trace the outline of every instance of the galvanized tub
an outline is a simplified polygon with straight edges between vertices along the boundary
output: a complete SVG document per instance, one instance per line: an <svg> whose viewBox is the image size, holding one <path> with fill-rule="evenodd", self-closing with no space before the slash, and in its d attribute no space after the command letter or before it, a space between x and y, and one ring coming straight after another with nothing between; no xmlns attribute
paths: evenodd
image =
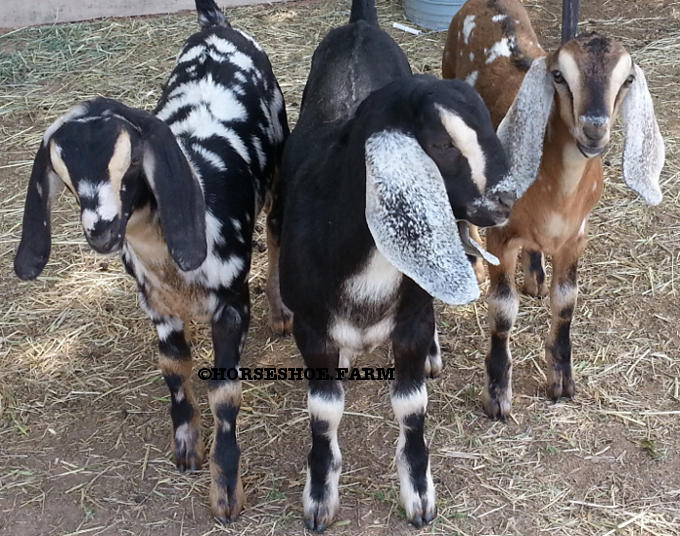
<svg viewBox="0 0 680 536"><path fill-rule="evenodd" d="M454 15L460 8L465 3L464 0L404 0L404 8L406 17L411 21L423 27L434 30L447 30Z"/></svg>

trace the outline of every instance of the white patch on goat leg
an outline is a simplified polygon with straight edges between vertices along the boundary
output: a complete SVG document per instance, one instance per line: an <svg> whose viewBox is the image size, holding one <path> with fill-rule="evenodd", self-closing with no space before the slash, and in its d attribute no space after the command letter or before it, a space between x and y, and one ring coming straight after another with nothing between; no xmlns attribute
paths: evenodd
<svg viewBox="0 0 680 536"><path fill-rule="evenodd" d="M338 486L342 463L342 459L338 441L337 433L344 409L344 393L332 398L327 398L323 396L309 394L308 399L308 410L311 420L320 423L325 423L325 435L329 443L329 450L328 469L323 487L323 497L319 499L312 496L313 488L311 470L307 465L306 482L303 493L304 516L307 523L322 530L332 521L339 504L339 493Z"/></svg>
<svg viewBox="0 0 680 536"><path fill-rule="evenodd" d="M434 485L431 473L429 458L427 460L427 466L424 475L413 475L413 468L407 454L415 451L412 444L407 450L407 432L409 428L408 419L419 416L424 419L427 405L427 392L424 382L417 390L404 394L398 394L392 393L391 401L394 413L400 428L396 454L397 469L400 481L400 492L402 504L406 511L407 519L417 526L430 521L434 518L436 510ZM422 493L417 490L414 481L417 477L424 478L425 489ZM424 437L414 439L411 435L410 441L423 441L422 449L427 457L427 451L424 442Z"/></svg>

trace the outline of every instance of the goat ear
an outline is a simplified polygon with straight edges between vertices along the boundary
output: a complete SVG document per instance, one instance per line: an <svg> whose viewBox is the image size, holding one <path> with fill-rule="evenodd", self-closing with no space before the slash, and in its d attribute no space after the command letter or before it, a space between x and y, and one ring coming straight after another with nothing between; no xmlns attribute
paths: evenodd
<svg viewBox="0 0 680 536"><path fill-rule="evenodd" d="M21 240L14 261L14 270L18 277L24 280L32 280L38 277L49 259L51 244L51 232L50 213L51 203L59 188L60 181L52 168L49 155L48 142L42 142L35 157L28 188L24 210Z"/></svg>
<svg viewBox="0 0 680 536"><path fill-rule="evenodd" d="M622 104L622 115L624 123L623 175L625 181L630 188L639 194L650 205L658 205L662 199L662 193L659 186L659 177L664 164L665 152L663 140L655 117L652 98L649 92L644 74L641 68L635 65L635 78Z"/></svg>
<svg viewBox="0 0 680 536"><path fill-rule="evenodd" d="M371 136L365 144L366 160L366 221L378 249L397 269L410 278L431 295L449 304L464 304L479 298L479 290L473 270L462 245L443 179L435 163L425 152L414 137L395 131L382 131Z"/></svg>
<svg viewBox="0 0 680 536"><path fill-rule="evenodd" d="M510 167L510 173L515 185L516 198L521 197L536 179L542 158L542 152L546 126L551 113L554 97L554 89L550 75L547 71L546 57L534 59L525 77L512 105L498 127L497 134L506 153Z"/></svg>
<svg viewBox="0 0 680 536"><path fill-rule="evenodd" d="M144 140L143 167L146 177L158 203L163 230L170 254L181 269L187 271L198 268L204 261L207 253L205 223L205 204L202 189L176 139L168 125L148 113L143 115L148 115L141 126Z"/></svg>

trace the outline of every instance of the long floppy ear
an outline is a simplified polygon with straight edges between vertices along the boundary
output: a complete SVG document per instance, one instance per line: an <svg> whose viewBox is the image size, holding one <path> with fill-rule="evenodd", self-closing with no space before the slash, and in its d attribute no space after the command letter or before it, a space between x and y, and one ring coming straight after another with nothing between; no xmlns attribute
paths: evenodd
<svg viewBox="0 0 680 536"><path fill-rule="evenodd" d="M60 182L51 165L49 154L48 142L43 143L41 139L41 144L35 158L29 182L24 211L21 240L14 261L14 270L18 277L24 280L33 280L41 273L49 258L51 246L51 232L50 213L51 203L59 188Z"/></svg>
<svg viewBox="0 0 680 536"><path fill-rule="evenodd" d="M554 96L554 89L550 75L547 71L546 57L542 57L534 60L526 75L511 107L497 129L497 134L506 153L510 167L510 176L514 182L516 198L521 197L535 180L541 163L545 130L552 108Z"/></svg>
<svg viewBox="0 0 680 536"><path fill-rule="evenodd" d="M160 209L161 223L170 254L184 272L198 268L204 261L207 253L205 223L205 204L202 190L187 160L170 128L160 120L156 120L157 124L145 133L143 163L145 174L157 200Z"/></svg>
<svg viewBox="0 0 680 536"><path fill-rule="evenodd" d="M207 251L205 225L205 202L201 187L176 138L167 124L148 112L129 108L114 102L115 111L132 123L141 131L144 145L143 152L143 168L150 186L158 203L163 231L170 254L181 269L187 271L198 268L206 258Z"/></svg>
<svg viewBox="0 0 680 536"><path fill-rule="evenodd" d="M623 176L625 181L630 188L639 194L650 205L658 205L662 199L662 193L659 186L659 177L664 164L665 152L663 140L655 117L652 98L649 92L645 76L641 68L634 64L635 78L622 104L622 115L624 123Z"/></svg>
<svg viewBox="0 0 680 536"><path fill-rule="evenodd" d="M450 304L465 304L480 297L477 281L458 234L455 218L450 205L443 179L434 161L428 156L414 137L398 131L381 131L371 136L365 144L366 162L366 220L378 250L400 271L412 279L432 296Z"/></svg>

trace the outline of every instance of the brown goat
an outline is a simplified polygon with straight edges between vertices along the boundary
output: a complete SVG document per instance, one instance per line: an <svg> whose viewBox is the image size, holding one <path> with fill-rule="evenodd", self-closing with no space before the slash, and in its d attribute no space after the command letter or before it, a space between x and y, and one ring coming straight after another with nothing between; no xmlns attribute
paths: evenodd
<svg viewBox="0 0 680 536"><path fill-rule="evenodd" d="M505 419L510 413L512 392L509 336L520 304L515 290L515 268L520 247L527 295L542 296L548 293L544 269L544 254L552 255L553 275L550 288L552 324L545 346L549 397L555 400L575 394L571 363L570 327L577 296L577 264L587 242L586 224L588 216L601 197L603 186L601 155L609 141L611 125L621 109L624 121L623 175L626 183L650 205L658 204L662 197L658 182L664 159L664 149L644 75L621 44L595 33L578 36L548 55L540 46L525 9L518 0L469 0L452 19L444 52L442 69L445 77L465 79L482 95L509 159L513 176L521 183L508 224L487 230L487 249L501 260L499 266L489 266L490 283L488 303L491 344L486 360L488 381L482 401L488 416ZM477 261L476 271L479 275L482 261Z"/></svg>

